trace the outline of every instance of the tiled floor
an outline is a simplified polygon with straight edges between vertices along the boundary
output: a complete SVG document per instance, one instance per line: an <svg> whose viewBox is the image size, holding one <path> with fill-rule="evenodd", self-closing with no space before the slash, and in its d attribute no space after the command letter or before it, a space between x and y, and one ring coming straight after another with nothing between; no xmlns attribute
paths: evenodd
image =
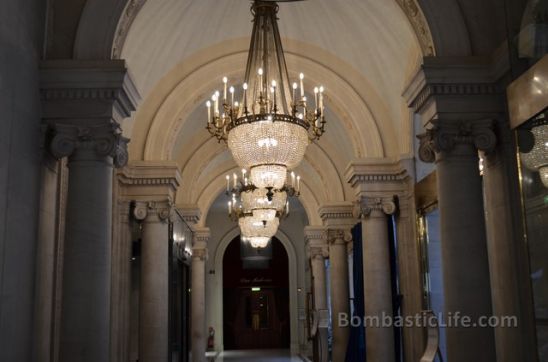
<svg viewBox="0 0 548 362"><path fill-rule="evenodd" d="M291 356L289 350L248 350L244 351L226 351L221 353L214 362L228 362L232 361L237 362L302 362L303 360L297 356Z"/></svg>

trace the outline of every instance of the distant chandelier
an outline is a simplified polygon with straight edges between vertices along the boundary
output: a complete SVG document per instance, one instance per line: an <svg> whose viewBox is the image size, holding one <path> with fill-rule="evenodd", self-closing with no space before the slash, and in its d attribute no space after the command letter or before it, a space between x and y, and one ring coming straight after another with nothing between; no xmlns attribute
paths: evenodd
<svg viewBox="0 0 548 362"><path fill-rule="evenodd" d="M287 217L289 213L289 206L288 197L299 196L300 192L300 177L291 172L291 184L285 185L279 189L275 190L271 190L263 188L259 188L252 184L246 176L247 172L244 168L241 179L235 174L231 177L227 175L227 186L226 191L227 195L232 195L231 199L228 203L228 212L230 217L239 224L243 240L249 242L253 247L262 248L266 247L269 241L276 233L279 225L280 219Z"/></svg>
<svg viewBox="0 0 548 362"><path fill-rule="evenodd" d="M542 183L548 188L548 121L544 115L534 121L530 132L531 132L534 138L534 143L529 152L524 152L520 154L524 165L529 169L535 172L539 172Z"/></svg>
<svg viewBox="0 0 548 362"><path fill-rule="evenodd" d="M225 141L239 167L249 170L249 181L258 188L281 189L285 183L288 171L297 166L303 159L308 143L312 140L317 140L325 133L324 100L323 87L314 87L314 102L313 107L308 101L304 91L304 74L300 74L298 83L290 83L277 22L278 4L272 1L255 0L250 8L254 18L244 83L242 87L241 102L235 102L235 87L229 86L227 77L223 77L223 93L216 91L206 104L208 111L207 130L220 141Z"/></svg>

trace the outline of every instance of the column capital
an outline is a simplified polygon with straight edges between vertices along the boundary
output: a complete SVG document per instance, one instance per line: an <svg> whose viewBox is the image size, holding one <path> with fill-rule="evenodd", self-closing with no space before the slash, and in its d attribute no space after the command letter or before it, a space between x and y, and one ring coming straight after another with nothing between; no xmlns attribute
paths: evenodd
<svg viewBox="0 0 548 362"><path fill-rule="evenodd" d="M118 124L112 120L106 122L90 125L63 123L55 123L51 124L50 131L51 135L50 150L53 156L59 159L65 157L71 156L76 149L88 149L94 151L97 157L104 157L109 156L113 158L114 165L117 167L122 167L126 165L128 160L128 155L127 146L129 139L122 136L122 132Z"/></svg>
<svg viewBox="0 0 548 362"><path fill-rule="evenodd" d="M328 257L329 255L328 251L327 246L310 246L308 249L308 253L311 260L318 259L322 260Z"/></svg>
<svg viewBox="0 0 548 362"><path fill-rule="evenodd" d="M394 214L397 210L397 206L393 196L387 197L363 197L356 203L356 207L355 212L362 218L378 215L386 216Z"/></svg>
<svg viewBox="0 0 548 362"><path fill-rule="evenodd" d="M133 215L137 220L142 221L150 217L157 216L161 222L168 222L172 216L173 208L173 203L169 200L162 201L138 201L133 204Z"/></svg>
<svg viewBox="0 0 548 362"><path fill-rule="evenodd" d="M451 153L457 145L471 145L476 149L484 152L488 154L493 152L497 144L497 138L494 129L496 121L489 119L472 121L468 120L456 121L450 121L434 120L430 123L434 125L424 133L418 136L420 141L419 154L420 159L424 162L434 162L436 158L436 153Z"/></svg>
<svg viewBox="0 0 548 362"><path fill-rule="evenodd" d="M327 240L330 245L335 244L342 244L351 243L352 241L352 235L351 230L350 228L346 228L344 229L327 229Z"/></svg>

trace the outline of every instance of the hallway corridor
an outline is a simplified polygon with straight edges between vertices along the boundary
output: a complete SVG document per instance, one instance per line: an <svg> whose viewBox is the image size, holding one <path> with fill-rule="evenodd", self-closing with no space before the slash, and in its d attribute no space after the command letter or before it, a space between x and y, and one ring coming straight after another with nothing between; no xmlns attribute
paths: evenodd
<svg viewBox="0 0 548 362"><path fill-rule="evenodd" d="M291 356L289 350L247 350L243 351L225 351L220 354L215 361L218 362L227 362L231 361L236 362L253 362L257 361L266 362L300 362L303 360L297 356Z"/></svg>

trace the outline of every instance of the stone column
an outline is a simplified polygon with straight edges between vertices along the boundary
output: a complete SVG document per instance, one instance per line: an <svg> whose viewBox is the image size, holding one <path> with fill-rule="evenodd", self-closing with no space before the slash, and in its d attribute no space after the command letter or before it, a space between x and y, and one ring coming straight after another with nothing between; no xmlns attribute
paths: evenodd
<svg viewBox="0 0 548 362"><path fill-rule="evenodd" d="M364 297L365 316L375 318L381 323L385 316L393 318L393 300L391 278L389 241L387 215L393 214L396 210L396 206L392 197L378 198L363 197L360 202L362 220L362 237L363 253ZM394 327L366 324L366 355L368 361L389 362L395 362Z"/></svg>
<svg viewBox="0 0 548 362"><path fill-rule="evenodd" d="M328 341L327 328L329 324L327 299L325 263L325 259L329 254L326 239L326 232L324 227L305 227L305 234L306 242L311 264L311 270L313 279L314 297L314 310L318 323L318 329L316 339L318 343L318 360L323 362L328 360Z"/></svg>
<svg viewBox="0 0 548 362"><path fill-rule="evenodd" d="M141 161L133 162L121 171L118 176L121 184L120 198L126 201L133 200L133 217L141 223L141 244L139 302L139 361L143 362L168 361L169 343L169 265L171 261L169 257L170 240L169 229L169 223L173 208L173 204L180 181L180 173L175 163L164 161Z"/></svg>
<svg viewBox="0 0 548 362"><path fill-rule="evenodd" d="M351 234L347 231L330 229L328 233L330 268L330 274L332 317L333 343L333 352L332 356L334 361L344 361L346 354L350 330L348 326L341 326L339 323L339 317L350 319L349 296L349 287L348 264L347 243L351 241Z"/></svg>
<svg viewBox="0 0 548 362"><path fill-rule="evenodd" d="M130 116L139 100L139 95L127 72L124 61L47 61L41 64L41 90L43 123L48 126L47 136L50 141L50 151L55 158L68 157L69 173L64 237L61 321L59 340L59 358L60 362L71 361L94 362L108 361L110 352L111 262L113 167L123 166L128 158L126 147L128 140L122 136L119 124L123 119Z"/></svg>
<svg viewBox="0 0 548 362"><path fill-rule="evenodd" d="M339 315L350 318L349 284L347 243L353 242L350 229L358 222L353 213L353 205L349 202L340 202L321 206L319 212L325 227L327 228L327 238L329 251L330 267L331 309L333 337L333 352L332 357L334 361L344 361L348 343L350 328L338 325Z"/></svg>
<svg viewBox="0 0 548 362"><path fill-rule="evenodd" d="M209 228L204 228L196 227L194 230L194 237L192 250L191 281L191 332L192 362L206 362L205 356L207 340L207 336L205 316L205 262L208 256L207 243L210 236Z"/></svg>
<svg viewBox="0 0 548 362"><path fill-rule="evenodd" d="M488 153L494 150L496 140L491 121L477 121L473 122L457 121L432 121L433 127L421 136L420 156L423 161L428 162L436 161L437 170L442 250L442 260L444 287L445 321L449 322L457 313L470 318L472 322L477 322L480 317L492 315L490 280L486 241L482 186L479 170L479 162L478 149ZM494 337L492 328L453 326L446 328L447 356L449 361L464 361L473 360L490 361L495 359L494 350Z"/></svg>
<svg viewBox="0 0 548 362"><path fill-rule="evenodd" d="M387 212L392 213L392 205L397 199L396 228L399 296L395 296L391 299L384 297L385 302L379 302L375 287L365 287L365 314L374 313L371 303L385 306L378 309L382 315L383 310L392 312L393 300L397 298L401 301L400 313L403 318L413 318L421 313L423 306L423 298L421 272L420 246L416 241L414 203L414 180L412 176L413 163L402 160L398 161L391 159L371 159L352 162L347 168L346 178L355 191L356 199L356 215L366 216L362 222L364 270L364 281L380 284L379 288L386 294L389 287L392 294L390 282L391 277L387 255L385 265L379 265L377 260L371 260L370 250L374 251L374 246L381 245L374 230L387 231ZM424 331L422 327L404 327L403 331L404 360L418 361L423 353L425 344ZM366 334L368 354L381 355L385 354L392 355L388 348L383 353L383 347L370 343L371 336L368 330ZM373 338L384 338L388 340L388 332L382 337L383 330L373 329ZM387 240L382 246L388 248ZM378 225L370 228L369 223ZM386 342L394 346L392 341ZM382 334L375 337L375 333ZM389 253L386 248L383 252Z"/></svg>
<svg viewBox="0 0 548 362"><path fill-rule="evenodd" d="M121 136L114 121L92 126L83 126L67 124L56 124L53 128L54 136L51 142L51 150L54 156L59 158L68 156L69 181L67 201L63 275L62 311L60 343L60 361L109 361L110 335L110 292L113 166L121 166L127 161L126 140Z"/></svg>
<svg viewBox="0 0 548 362"><path fill-rule="evenodd" d="M159 202L136 202L134 210L135 219L142 221L141 266L139 325L139 362L168 361L169 340L168 336L169 324L169 240L169 220L172 209L171 201L167 200Z"/></svg>

